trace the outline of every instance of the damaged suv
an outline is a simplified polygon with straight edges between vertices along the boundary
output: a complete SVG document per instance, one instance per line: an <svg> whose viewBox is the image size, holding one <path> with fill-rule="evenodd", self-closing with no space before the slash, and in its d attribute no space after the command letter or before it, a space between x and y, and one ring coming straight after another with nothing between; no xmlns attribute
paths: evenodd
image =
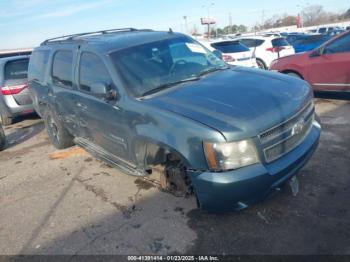
<svg viewBox="0 0 350 262"><path fill-rule="evenodd" d="M36 111L43 117L50 139L56 148L66 148L76 143L103 160L131 175L143 177L178 196L195 195L201 208L216 211L241 209L264 198L291 179L301 167L305 165L317 147L321 128L315 117L313 95L309 85L302 80L279 74L228 65L192 38L179 33L138 30L130 28L78 34L46 40L32 54L29 67L29 84Z"/></svg>

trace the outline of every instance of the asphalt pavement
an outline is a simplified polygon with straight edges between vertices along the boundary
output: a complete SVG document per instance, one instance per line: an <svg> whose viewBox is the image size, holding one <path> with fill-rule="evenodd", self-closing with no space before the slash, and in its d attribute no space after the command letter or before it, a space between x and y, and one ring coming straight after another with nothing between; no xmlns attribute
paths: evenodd
<svg viewBox="0 0 350 262"><path fill-rule="evenodd" d="M316 108L321 120L323 129L319 147L309 163L297 174L300 184L299 193L295 197L287 186L270 199L239 212L217 215L197 210L194 198L179 198L163 192L138 178L126 175L96 159L78 148L72 148L62 153L50 145L42 120L34 116L24 118L15 124L5 128L8 144L6 149L0 153L0 254L6 255L29 254L66 254L70 255L87 254L242 254L350 254L350 214L349 209L350 187L350 102L319 99L316 103Z"/></svg>

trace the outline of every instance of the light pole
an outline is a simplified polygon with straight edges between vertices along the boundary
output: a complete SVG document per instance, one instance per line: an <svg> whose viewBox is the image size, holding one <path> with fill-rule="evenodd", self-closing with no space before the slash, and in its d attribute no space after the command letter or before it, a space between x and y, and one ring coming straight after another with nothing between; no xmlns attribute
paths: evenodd
<svg viewBox="0 0 350 262"><path fill-rule="evenodd" d="M203 5L202 8L207 8L207 14L208 26L208 30L207 35L208 33L208 40L210 37L210 7L215 5L215 3L211 2L213 3L206 4L208 5Z"/></svg>
<svg viewBox="0 0 350 262"><path fill-rule="evenodd" d="M227 33L230 34L232 33L232 15L230 11L229 14L229 29Z"/></svg>
<svg viewBox="0 0 350 262"><path fill-rule="evenodd" d="M311 5L310 4L308 1L307 3L305 3L301 5L298 4L296 7L300 10L298 15L300 20L300 26L303 27L304 25L303 20L304 20L302 16L303 10L305 8Z"/></svg>
<svg viewBox="0 0 350 262"><path fill-rule="evenodd" d="M183 17L185 24L185 33L188 34L188 30L187 17L185 14Z"/></svg>

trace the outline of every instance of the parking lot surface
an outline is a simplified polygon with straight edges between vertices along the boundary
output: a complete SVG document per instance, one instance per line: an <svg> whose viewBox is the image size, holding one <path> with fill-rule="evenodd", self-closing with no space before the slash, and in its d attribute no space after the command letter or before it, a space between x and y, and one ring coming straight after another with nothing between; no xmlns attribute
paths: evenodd
<svg viewBox="0 0 350 262"><path fill-rule="evenodd" d="M350 184L350 102L331 100L317 100L316 106L323 128L319 148L309 163L298 174L300 184L298 193L295 197L287 186L278 193L265 201L240 212L219 215L202 212L197 209L193 198L178 198L160 191L151 185L136 177L128 176L96 159L78 148L72 148L62 152L55 149L49 142L42 120L34 117L25 119L4 129L8 140L8 147L0 153L0 254L143 254L306 254L350 254L350 215L349 206L350 192L348 188Z"/></svg>

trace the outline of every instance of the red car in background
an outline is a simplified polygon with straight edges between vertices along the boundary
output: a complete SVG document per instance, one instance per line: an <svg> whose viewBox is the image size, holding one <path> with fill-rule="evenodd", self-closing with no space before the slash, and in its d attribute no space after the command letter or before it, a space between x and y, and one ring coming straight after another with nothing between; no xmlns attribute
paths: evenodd
<svg viewBox="0 0 350 262"><path fill-rule="evenodd" d="M348 31L328 41L319 47L311 51L290 56L281 58L272 62L270 69L276 71L305 79L310 84L316 92L338 92L350 94L350 31Z"/></svg>

